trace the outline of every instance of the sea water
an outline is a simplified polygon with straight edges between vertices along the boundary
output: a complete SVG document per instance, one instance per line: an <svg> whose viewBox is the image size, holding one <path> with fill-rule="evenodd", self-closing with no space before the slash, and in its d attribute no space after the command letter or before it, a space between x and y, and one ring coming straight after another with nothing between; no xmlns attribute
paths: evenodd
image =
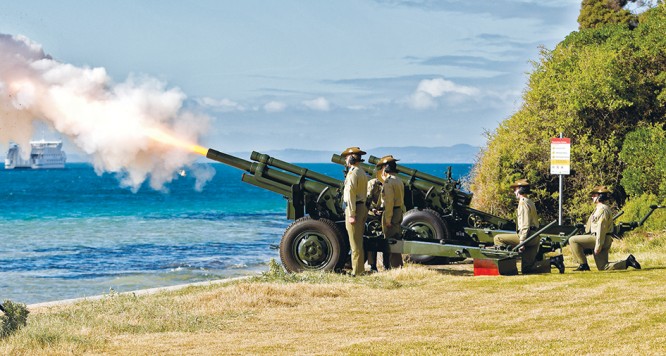
<svg viewBox="0 0 666 356"><path fill-rule="evenodd" d="M92 166L82 163L74 163L61 170L0 170L0 301L7 299L27 304L180 284L255 274L266 270L270 259L280 260L276 247L284 231L290 223L286 218L286 200L280 195L241 182L242 171L222 164L210 164L217 174L199 191L195 191L195 179L186 174L167 185L164 191L155 191L145 185L135 193L120 186L119 179L112 174L97 175ZM343 179L342 166L331 164L302 164L302 166L338 179ZM412 168L441 177L449 164L412 164ZM472 167L468 164L452 164L454 178L467 175Z"/></svg>

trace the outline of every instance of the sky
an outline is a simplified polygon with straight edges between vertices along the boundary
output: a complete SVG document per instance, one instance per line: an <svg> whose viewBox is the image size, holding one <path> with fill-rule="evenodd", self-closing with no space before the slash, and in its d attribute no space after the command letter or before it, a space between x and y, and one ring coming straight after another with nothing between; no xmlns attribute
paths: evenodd
<svg viewBox="0 0 666 356"><path fill-rule="evenodd" d="M184 93L186 109L210 116L210 127L198 138L202 145L230 152L257 150L299 149L341 151L350 145L365 148L419 146L435 147L459 144L485 145L485 132L493 130L519 108L533 60L538 62L540 47L551 49L576 29L581 0L489 0L483 1L431 0L241 1L110 0L70 0L48 1L24 0L0 2L0 33L25 36L42 46L44 52L58 61L85 68L103 67L115 82L121 83L131 78L154 78ZM45 138L61 138L57 133L42 129Z"/></svg>

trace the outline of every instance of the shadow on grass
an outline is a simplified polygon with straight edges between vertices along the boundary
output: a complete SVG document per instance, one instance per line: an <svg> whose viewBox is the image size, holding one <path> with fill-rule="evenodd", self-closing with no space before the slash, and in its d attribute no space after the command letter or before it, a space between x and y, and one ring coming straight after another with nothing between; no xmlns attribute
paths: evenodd
<svg viewBox="0 0 666 356"><path fill-rule="evenodd" d="M436 272L443 275L458 276L473 276L473 259L467 259L462 261L458 261L446 264L428 265L427 268Z"/></svg>
<svg viewBox="0 0 666 356"><path fill-rule="evenodd" d="M437 269L436 272L442 274L442 275L461 276L465 276L470 277L475 275L472 271L462 270L455 270Z"/></svg>

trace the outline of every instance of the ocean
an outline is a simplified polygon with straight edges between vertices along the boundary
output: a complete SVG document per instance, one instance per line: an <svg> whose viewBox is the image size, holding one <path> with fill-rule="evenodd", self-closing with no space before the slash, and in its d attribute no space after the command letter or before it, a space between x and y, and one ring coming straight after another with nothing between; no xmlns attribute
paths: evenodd
<svg viewBox="0 0 666 356"><path fill-rule="evenodd" d="M0 170L0 199L2 210L0 217L0 301L7 299L28 304L188 283L250 275L267 270L267 263L274 258L279 261L277 246L284 231L290 223L286 218L286 201L283 197L242 182L242 171L222 164L213 163L216 174L201 191L196 191L194 179L187 175L168 184L165 191L155 191L145 185L135 193L121 186L114 174L97 175L91 165L80 163L69 163L64 170ZM335 164L300 164L301 166L343 180L343 167ZM410 164L412 168L442 177L449 164ZM468 175L471 164L452 164L454 178Z"/></svg>

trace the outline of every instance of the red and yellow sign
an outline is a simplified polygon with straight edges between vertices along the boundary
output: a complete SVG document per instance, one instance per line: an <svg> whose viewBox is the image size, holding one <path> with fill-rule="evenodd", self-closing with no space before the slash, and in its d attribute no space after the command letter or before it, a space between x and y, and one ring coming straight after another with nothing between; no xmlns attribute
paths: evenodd
<svg viewBox="0 0 666 356"><path fill-rule="evenodd" d="M551 174L564 175L570 175L570 164L571 142L570 138L551 138L551 161L550 170Z"/></svg>

